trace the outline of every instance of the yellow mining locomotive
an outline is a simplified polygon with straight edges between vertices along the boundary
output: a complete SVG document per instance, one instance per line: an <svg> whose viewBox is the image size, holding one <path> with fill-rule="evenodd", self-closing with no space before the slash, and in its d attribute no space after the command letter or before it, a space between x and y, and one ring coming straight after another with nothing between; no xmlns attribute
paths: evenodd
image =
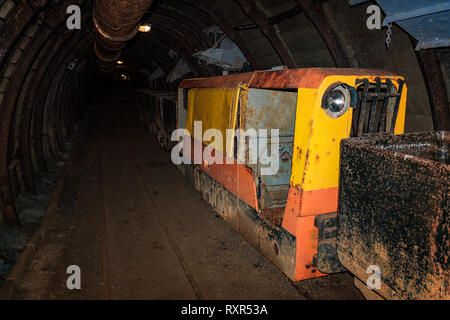
<svg viewBox="0 0 450 320"><path fill-rule="evenodd" d="M316 277L342 269L336 254L336 214L338 207L338 186L340 146L341 139L375 133L403 133L407 89L403 78L388 72L375 70L306 68L280 71L260 71L216 77L184 80L179 87L177 111L177 128L186 128L183 139L191 144L190 152L182 154L186 162L179 167L209 203L240 233L288 276L294 281ZM259 163L250 163L248 154L268 151L245 142L245 132L251 129L278 129L278 138L268 137L269 147L277 143L278 170L272 175L263 174L266 165ZM209 147L214 154L214 159L224 158L219 162L194 161L194 150L205 150ZM226 141L222 144L215 144L210 137L205 138L205 133L213 127ZM247 147L245 162L237 161L239 153ZM196 128L196 123L201 123L201 129Z"/></svg>

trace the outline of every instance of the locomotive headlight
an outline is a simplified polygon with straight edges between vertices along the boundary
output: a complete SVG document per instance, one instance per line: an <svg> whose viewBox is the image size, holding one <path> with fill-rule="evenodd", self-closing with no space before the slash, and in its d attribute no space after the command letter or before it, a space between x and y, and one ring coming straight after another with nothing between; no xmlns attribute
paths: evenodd
<svg viewBox="0 0 450 320"><path fill-rule="evenodd" d="M349 90L349 86L344 84L334 84L327 89L324 94L322 100L322 108L326 109L328 115L333 118L337 118L343 115L348 109L350 105L351 101L351 94Z"/></svg>

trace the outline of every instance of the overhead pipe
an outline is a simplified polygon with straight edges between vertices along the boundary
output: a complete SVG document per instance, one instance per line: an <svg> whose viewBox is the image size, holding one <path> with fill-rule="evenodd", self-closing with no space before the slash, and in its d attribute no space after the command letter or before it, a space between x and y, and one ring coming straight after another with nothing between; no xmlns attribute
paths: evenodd
<svg viewBox="0 0 450 320"><path fill-rule="evenodd" d="M139 30L139 23L144 14L151 4L153 0L96 0L93 12L93 22L96 29L96 40L94 44L94 49L99 61L99 64L102 71L111 71L115 62L117 61L126 42L135 36Z"/></svg>

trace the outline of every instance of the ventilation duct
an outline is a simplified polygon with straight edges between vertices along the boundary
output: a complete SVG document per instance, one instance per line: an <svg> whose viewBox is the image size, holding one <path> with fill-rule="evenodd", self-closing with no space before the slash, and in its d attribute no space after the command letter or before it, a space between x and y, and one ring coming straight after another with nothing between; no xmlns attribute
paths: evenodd
<svg viewBox="0 0 450 320"><path fill-rule="evenodd" d="M94 45L94 49L99 61L100 68L104 71L111 71L116 60L120 57L121 51L127 41L134 37L139 30L140 21L144 14L151 4L153 0L96 0L93 12L93 20L96 31L96 40Z"/></svg>

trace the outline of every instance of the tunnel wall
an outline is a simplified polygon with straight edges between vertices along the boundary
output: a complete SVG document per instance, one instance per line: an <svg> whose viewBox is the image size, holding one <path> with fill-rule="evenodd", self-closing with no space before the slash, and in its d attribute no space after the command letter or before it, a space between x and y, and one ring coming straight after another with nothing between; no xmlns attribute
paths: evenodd
<svg viewBox="0 0 450 320"><path fill-rule="evenodd" d="M36 195L44 189L48 183L45 178L65 155L71 133L80 115L79 111L87 92L86 49L93 37L85 32L69 32L64 29L65 25L66 8L70 4L82 5L83 1L63 1L56 3L41 1L8 1L2 1L0 12L1 23L0 43L1 47L0 58L0 113L1 117L0 148L0 202L4 221L10 225L20 225L19 213L16 207L16 200L20 194ZM41 16L37 18L39 11Z"/></svg>

